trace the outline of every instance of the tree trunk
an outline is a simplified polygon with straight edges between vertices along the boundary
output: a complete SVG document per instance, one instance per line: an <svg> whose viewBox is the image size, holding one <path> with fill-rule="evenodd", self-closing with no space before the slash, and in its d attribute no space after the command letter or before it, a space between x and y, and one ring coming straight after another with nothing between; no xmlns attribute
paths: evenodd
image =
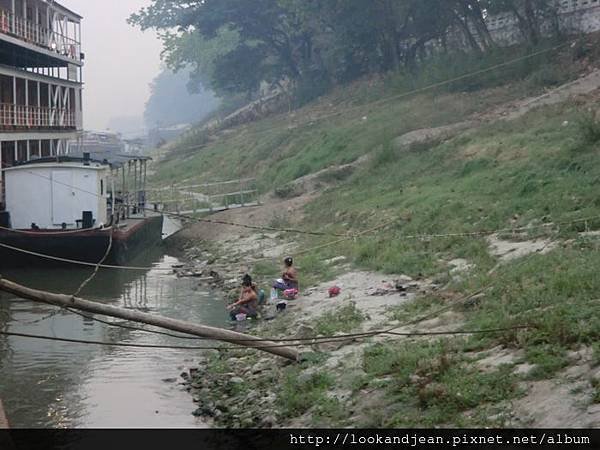
<svg viewBox="0 0 600 450"><path fill-rule="evenodd" d="M468 0L468 5L467 9L474 24L485 49L493 48L496 45L492 37L485 20L478 0Z"/></svg>
<svg viewBox="0 0 600 450"><path fill-rule="evenodd" d="M222 329L200 325L178 320L141 312L129 310L86 300L67 295L57 294L31 289L4 279L0 278L0 291L11 293L19 297L60 307L66 307L96 314L118 318L134 322L151 325L178 332L230 343L237 345L255 348L279 356L292 360L297 362L299 354L296 349L279 345L269 341L262 341L256 337Z"/></svg>
<svg viewBox="0 0 600 450"><path fill-rule="evenodd" d="M468 19L460 17L460 15L454 11L455 22L459 27L462 31L463 34L467 40L467 41L473 50L478 52L482 52L482 49L469 28L468 23Z"/></svg>
<svg viewBox="0 0 600 450"><path fill-rule="evenodd" d="M534 28L534 24L531 20L530 16L532 12L530 9L531 5L529 0L525 0L525 4L524 6L523 13L520 12L518 7L513 2L511 5L511 10L517 19L519 26L521 32L526 41L530 43L535 45L538 41L536 32Z"/></svg>
<svg viewBox="0 0 600 450"><path fill-rule="evenodd" d="M536 10L531 0L525 0L525 14L528 23L531 41L535 46L539 43L540 35L540 29Z"/></svg>

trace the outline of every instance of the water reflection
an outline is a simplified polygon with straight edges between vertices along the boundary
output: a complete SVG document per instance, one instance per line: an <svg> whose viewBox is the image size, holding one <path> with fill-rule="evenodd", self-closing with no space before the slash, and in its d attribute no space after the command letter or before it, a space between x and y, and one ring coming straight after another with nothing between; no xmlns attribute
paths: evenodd
<svg viewBox="0 0 600 450"><path fill-rule="evenodd" d="M16 427L194 427L204 425L190 414L194 407L189 395L176 383L167 383L161 380L179 375L178 365L191 365L199 351L145 349L83 345L60 342L0 337L0 392L12 425ZM192 279L177 279L171 271L162 270L178 263L177 259L162 254L162 250L154 249L136 260L131 265L153 267L145 272L104 270L82 291L81 296L96 301L216 326L224 326L227 319L221 299L212 293L199 289L198 282ZM1 330L79 339L164 345L193 345L194 341L182 341L171 337L112 327L48 306L0 294L0 326ZM72 293L91 272L90 268L72 268L4 272L5 277L32 287L57 292Z"/></svg>

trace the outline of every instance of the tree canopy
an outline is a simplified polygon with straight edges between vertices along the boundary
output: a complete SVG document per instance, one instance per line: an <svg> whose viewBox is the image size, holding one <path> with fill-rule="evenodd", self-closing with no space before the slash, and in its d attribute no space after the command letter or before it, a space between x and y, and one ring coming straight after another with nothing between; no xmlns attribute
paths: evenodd
<svg viewBox="0 0 600 450"><path fill-rule="evenodd" d="M163 56L168 65L175 70L185 66L192 67L192 77L203 81L219 95L256 92L262 82L275 84L287 81L298 87L304 86L316 90L370 73L414 67L434 49L455 49L481 52L495 45L486 25L485 16L490 13L509 12L516 15L523 37L535 44L540 39L541 20L551 14L555 4L553 0L237 0L153 0L152 4L131 16L130 22L144 29L155 28L160 32L165 44Z"/></svg>

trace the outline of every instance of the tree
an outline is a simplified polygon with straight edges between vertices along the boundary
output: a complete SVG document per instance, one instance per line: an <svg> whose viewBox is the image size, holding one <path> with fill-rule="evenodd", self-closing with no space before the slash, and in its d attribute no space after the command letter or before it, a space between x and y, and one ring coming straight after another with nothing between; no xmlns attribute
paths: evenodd
<svg viewBox="0 0 600 450"><path fill-rule="evenodd" d="M460 43L479 53L494 45L485 22L482 1L492 4L491 0L232 0L154 0L150 6L131 16L130 22L144 29L152 27L158 29L164 41L163 57L170 67L176 70L184 66L192 66L192 78L207 80L207 84L222 97L241 91L251 97L262 81L277 83L285 81L299 92L310 92L309 96L319 95L331 84L350 80L365 74L414 67L432 51L447 51L447 42Z"/></svg>
<svg viewBox="0 0 600 450"><path fill-rule="evenodd" d="M189 69L190 82L189 86L191 92L196 92L196 86L205 86L211 89L219 95L226 95L226 92L221 91L217 81L217 62L240 45L238 33L228 28L221 28L213 38L207 39L197 30L192 30L177 33L168 31L161 34L163 41L163 59L169 68L174 71Z"/></svg>
<svg viewBox="0 0 600 450"><path fill-rule="evenodd" d="M312 1L303 2L296 0L255 0L251 2L244 0L179 0L171 2L164 0L154 0L152 5L131 16L130 23L137 25L144 29L152 27L164 32L166 59L172 61L187 61L196 59L196 67L215 81L215 86L230 86L228 82L216 81L222 74L209 73L216 67L217 59L220 68L233 68L232 55L241 55L244 50L252 49L252 64L243 68L246 73L255 71L261 68L267 68L271 78L276 80L287 79L298 80L310 65L312 54L312 35L305 26L304 14L307 10L306 5ZM200 42L209 45L225 35L224 29L237 34L240 40L225 51L217 52L214 59L215 65L211 67L202 67L201 56L196 49L185 48L185 44L192 42ZM238 83L236 85L244 89L254 87L256 83ZM227 77L231 82L231 72ZM178 30L173 34L172 29Z"/></svg>
<svg viewBox="0 0 600 450"><path fill-rule="evenodd" d="M258 90L262 81L268 78L268 69L266 66L265 50L264 46L250 46L246 44L242 44L231 51L219 58L215 65L215 71L219 77L215 77L212 84L218 91L232 94L244 92L249 96Z"/></svg>

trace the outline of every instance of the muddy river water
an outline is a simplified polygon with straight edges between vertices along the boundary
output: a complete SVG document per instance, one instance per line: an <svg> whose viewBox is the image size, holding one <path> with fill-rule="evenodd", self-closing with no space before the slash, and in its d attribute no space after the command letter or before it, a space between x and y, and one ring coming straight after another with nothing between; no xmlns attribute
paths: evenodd
<svg viewBox="0 0 600 450"><path fill-rule="evenodd" d="M192 350L151 349L90 345L0 336L0 394L12 427L204 427L202 421L192 416L194 405L190 396L179 383L179 375L184 366L192 366L200 351ZM226 326L227 318L220 295L200 287L198 281L191 278L178 279L169 269L180 261L156 247L132 262L149 270L142 271L102 270L82 292L81 297L100 302L214 326ZM204 342L182 340L172 337L113 327L45 305L15 298L7 294L0 294L0 330L66 338L110 342L165 345L204 345ZM55 292L74 293L80 283L90 275L92 269L68 267L59 269L34 269L3 272L4 277L31 287Z"/></svg>

